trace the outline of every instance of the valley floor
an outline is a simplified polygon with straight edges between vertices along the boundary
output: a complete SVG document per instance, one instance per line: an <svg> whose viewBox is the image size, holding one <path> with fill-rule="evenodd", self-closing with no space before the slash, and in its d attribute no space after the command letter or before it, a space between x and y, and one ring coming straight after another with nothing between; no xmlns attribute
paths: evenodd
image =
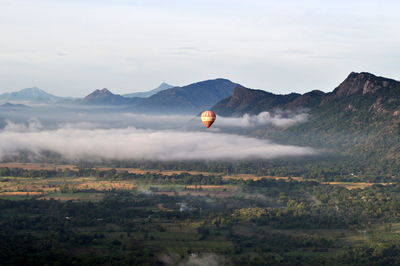
<svg viewBox="0 0 400 266"><path fill-rule="evenodd" d="M0 265L96 265L168 265L206 263L214 265L361 265L366 262L370 265L397 264L400 258L400 186L395 183L383 183L319 182L302 178L258 176L248 174L226 175L221 173L190 171L145 170L133 168L116 169L104 167L84 169L69 165L31 164L0 164Z"/></svg>

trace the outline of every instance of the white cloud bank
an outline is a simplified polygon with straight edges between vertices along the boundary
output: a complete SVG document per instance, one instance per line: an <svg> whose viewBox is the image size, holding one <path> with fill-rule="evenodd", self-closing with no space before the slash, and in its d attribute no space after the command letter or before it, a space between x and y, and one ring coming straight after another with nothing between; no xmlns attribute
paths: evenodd
<svg viewBox="0 0 400 266"><path fill-rule="evenodd" d="M69 159L97 159L101 158L112 159L138 159L161 160L201 160L224 159L243 159L252 158L269 159L290 156L315 155L316 151L310 148L276 144L269 141L229 134L220 134L205 132L185 132L165 130L144 130L131 127L120 129L97 129L75 128L71 126L51 130L42 128L37 124L32 124L28 126L22 126L8 122L7 126L0 133L0 159L19 150L27 150L37 153L43 150L48 150L59 153Z"/></svg>
<svg viewBox="0 0 400 266"><path fill-rule="evenodd" d="M287 117L286 117L281 114L271 114L268 112L262 112L257 115L250 115L246 114L242 117L222 117L218 116L216 124L217 126L226 127L250 127L265 126L270 125L280 127L288 127L300 123L304 122L308 119L308 114L304 113L297 114Z"/></svg>

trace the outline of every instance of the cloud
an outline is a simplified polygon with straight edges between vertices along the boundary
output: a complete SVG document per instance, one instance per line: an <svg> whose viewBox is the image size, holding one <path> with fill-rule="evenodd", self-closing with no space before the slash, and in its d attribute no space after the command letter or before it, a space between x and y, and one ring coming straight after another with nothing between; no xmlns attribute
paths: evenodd
<svg viewBox="0 0 400 266"><path fill-rule="evenodd" d="M214 253L210 253L200 254L192 253L188 256L182 259L179 254L174 253L172 254L163 254L159 255L159 259L166 265L191 266L210 266L227 265L231 265L230 261L225 258L224 256L218 255Z"/></svg>
<svg viewBox="0 0 400 266"><path fill-rule="evenodd" d="M288 127L306 121L308 117L308 114L304 113L292 115L288 117L286 117L281 114L274 114L272 115L268 112L261 112L260 114L251 116L251 115L246 114L242 117L218 117L217 119L216 126L227 127L250 127L265 126L270 125L280 127Z"/></svg>
<svg viewBox="0 0 400 266"><path fill-rule="evenodd" d="M105 129L91 129L69 126L53 129L41 129L40 125L36 124L25 126L8 122L6 126L0 133L0 159L22 150L28 150L36 154L45 150L58 153L71 160L78 159L137 159L160 160L206 160L245 159L252 158L269 159L290 156L300 156L316 154L316 151L310 148L276 144L269 141L230 134L203 132L188 132L172 130L162 130L138 129L133 127Z"/></svg>
<svg viewBox="0 0 400 266"><path fill-rule="evenodd" d="M19 133L28 132L37 132L44 128L43 127L41 123L37 120L31 120L27 125L23 124L15 123L12 122L7 120L4 129L4 131L9 132L21 132Z"/></svg>
<svg viewBox="0 0 400 266"><path fill-rule="evenodd" d="M306 50L298 49L286 49L288 50L284 50L278 51L283 54L296 55L312 55L315 53Z"/></svg>
<svg viewBox="0 0 400 266"><path fill-rule="evenodd" d="M192 255L183 262L180 263L179 266L211 266L226 265L227 260L222 256L212 253L206 253L208 254L203 254L199 256L195 254Z"/></svg>
<svg viewBox="0 0 400 266"><path fill-rule="evenodd" d="M190 115L177 115L179 114L174 115L168 114L170 115L155 115L149 114L127 113L123 113L122 115L128 118L134 127L148 128L152 128L161 129L161 128L166 129L180 128L186 126L194 121L200 121L200 118Z"/></svg>

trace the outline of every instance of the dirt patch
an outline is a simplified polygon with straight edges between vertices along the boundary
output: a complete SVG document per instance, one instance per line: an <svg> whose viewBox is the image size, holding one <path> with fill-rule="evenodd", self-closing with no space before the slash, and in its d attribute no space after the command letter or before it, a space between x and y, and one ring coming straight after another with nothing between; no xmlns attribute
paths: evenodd
<svg viewBox="0 0 400 266"><path fill-rule="evenodd" d="M228 185L187 185L186 184L185 189L191 189L196 190L196 189L213 190L229 190L236 189L236 187Z"/></svg>
<svg viewBox="0 0 400 266"><path fill-rule="evenodd" d="M165 191L163 192L154 192L154 194L158 195L177 196L199 196L215 198L227 198L234 197L236 193L232 192L228 192L222 191L218 192L206 191L179 191L175 192Z"/></svg>
<svg viewBox="0 0 400 266"><path fill-rule="evenodd" d="M223 176L223 179L234 179L247 180L251 180L255 181L263 179L280 180L288 180L290 179L298 181L303 181L305 180L301 177L287 177L269 176L257 176L249 174L238 174L234 175L227 175Z"/></svg>
<svg viewBox="0 0 400 266"><path fill-rule="evenodd" d="M203 172L195 171L181 171L175 170L177 171L159 170L146 170L135 168L114 168L101 167L97 168L93 168L101 171L106 171L114 169L121 172L124 171L134 174L144 174L149 173L162 174L167 176L183 174L183 173L187 173L193 175L199 175L210 176L223 175L220 173Z"/></svg>
<svg viewBox="0 0 400 266"><path fill-rule="evenodd" d="M375 183L357 182L322 182L322 184L326 184L331 185L341 186L349 190L358 189L364 189L371 186L379 184L380 185L389 185L393 183Z"/></svg>
<svg viewBox="0 0 400 266"><path fill-rule="evenodd" d="M28 191L22 191L24 192L19 191L16 191L12 192L2 192L1 191L0 196L27 196L42 195L43 193L44 192Z"/></svg>
<svg viewBox="0 0 400 266"><path fill-rule="evenodd" d="M65 195L60 194L52 195L47 195L39 198L39 200L50 200L50 199L62 201L99 201L103 199L104 195L105 194L97 193L76 193L76 195L74 195L70 193L66 193Z"/></svg>
<svg viewBox="0 0 400 266"><path fill-rule="evenodd" d="M75 167L77 166L69 165L62 165L50 164L30 163L0 163L0 168L16 168L28 170L69 170L76 171L79 169Z"/></svg>
<svg viewBox="0 0 400 266"><path fill-rule="evenodd" d="M146 170L135 168L122 168L100 167L95 167L93 169L104 171L108 171L114 169L118 171L124 171L135 174L157 173L169 176L176 175L184 173L188 173L192 175L216 176L222 175L222 173L204 172L196 171L164 170ZM41 163L0 163L0 168L16 168L28 170L61 170L59 171L66 170L76 171L80 170L75 166L71 165L43 164Z"/></svg>
<svg viewBox="0 0 400 266"><path fill-rule="evenodd" d="M104 181L97 181L93 182L84 182L79 184L73 185L72 186L73 189L82 190L91 189L100 191L119 190L132 190L136 188L136 185L130 182L124 182Z"/></svg>

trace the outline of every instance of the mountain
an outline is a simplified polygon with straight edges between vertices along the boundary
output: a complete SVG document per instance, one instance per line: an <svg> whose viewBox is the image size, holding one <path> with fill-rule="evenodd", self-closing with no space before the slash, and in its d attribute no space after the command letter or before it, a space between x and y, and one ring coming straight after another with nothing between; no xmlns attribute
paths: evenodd
<svg viewBox="0 0 400 266"><path fill-rule="evenodd" d="M378 96L380 97L394 90L396 92L399 86L399 82L395 80L383 77L379 77L374 75L370 73L365 72L359 73L353 72L336 88L335 88L333 92L329 93L327 97L323 100L323 104L325 104L337 100L350 97L354 95L363 95L367 98L372 95Z"/></svg>
<svg viewBox="0 0 400 266"><path fill-rule="evenodd" d="M6 104L2 104L1 103L0 108L29 108L29 106L23 104L19 104L5 103Z"/></svg>
<svg viewBox="0 0 400 266"><path fill-rule="evenodd" d="M277 110L282 110L308 113L308 120L303 123L286 128L278 128L265 130L257 129L252 133L260 137L265 137L281 143L300 145L306 145L326 149L338 151L343 154L357 157L359 162L363 160L367 161L371 158L388 159L400 158L400 82L392 79L376 76L367 72L358 73L352 72L340 85L331 92L312 91L302 95L298 94L278 95L261 91L237 87L231 96L221 101L211 108L218 114L228 116L238 116L247 113L256 114L262 111L273 112Z"/></svg>
<svg viewBox="0 0 400 266"><path fill-rule="evenodd" d="M400 140L397 135L400 131L400 82L390 79L376 76L369 73L355 73L353 72L335 89L331 92L318 99L319 102L313 106L305 106L310 108L310 115L308 121L286 130L288 135L300 135L303 143L313 143L322 146L334 148L338 147L351 153L360 152L368 147L375 149L375 152L384 152L386 156L399 156L397 149L400 151Z"/></svg>
<svg viewBox="0 0 400 266"><path fill-rule="evenodd" d="M276 109L279 108L284 108L284 106L300 97L301 95L296 93L292 93L287 95L278 95L268 92L260 90L249 89L242 86L237 86L234 90L231 96L219 102L211 108L218 114L224 116L237 116L245 114L257 114L263 111Z"/></svg>
<svg viewBox="0 0 400 266"><path fill-rule="evenodd" d="M399 82L395 80L382 77L378 77L370 73L365 72L359 73L352 72L340 85L331 92L327 93L317 90L311 91L302 95L295 93L284 95L275 94L260 90L249 89L241 86L236 87L232 95L216 104L211 108L218 114L228 116L233 116L242 115L246 113L251 114L257 114L263 111L286 110L294 110L304 108L310 109L317 108L321 108L325 105L333 104L337 105L340 102L358 99L364 102L370 99L378 97L380 101L391 93L398 93ZM396 99L391 99L392 103ZM377 105L381 104L378 101Z"/></svg>
<svg viewBox="0 0 400 266"><path fill-rule="evenodd" d="M144 98L136 103L133 110L144 112L156 112L179 113L185 112L194 114L209 108L219 101L231 95L234 88L239 85L226 79L215 79L213 80L208 80L191 84L183 87L176 87L161 91L147 98Z"/></svg>
<svg viewBox="0 0 400 266"><path fill-rule="evenodd" d="M213 80L208 80L181 87L175 87L161 90L153 95L146 98L136 97L126 97L115 94L106 89L96 90L82 99L80 104L93 105L128 105L133 111L149 113L197 113L212 106L219 101L231 95L234 87L239 86L237 84L225 79L217 79Z"/></svg>
<svg viewBox="0 0 400 266"><path fill-rule="evenodd" d="M161 85L156 88L152 90L143 92L138 92L127 94L122 95L125 97L129 97L129 98L133 97L146 98L151 96L161 91L169 89L175 87L175 86L170 85L164 82Z"/></svg>
<svg viewBox="0 0 400 266"><path fill-rule="evenodd" d="M44 91L36 87L32 87L34 88L27 88L16 92L6 93L0 95L0 101L5 101L26 102L30 102L45 103L54 102L60 99L61 99L61 97L55 96Z"/></svg>
<svg viewBox="0 0 400 266"><path fill-rule="evenodd" d="M90 105L125 105L133 103L136 100L128 98L127 98L120 95L114 94L107 89L105 88L104 88L100 90L98 89L94 91L85 97L81 100L81 104Z"/></svg>

